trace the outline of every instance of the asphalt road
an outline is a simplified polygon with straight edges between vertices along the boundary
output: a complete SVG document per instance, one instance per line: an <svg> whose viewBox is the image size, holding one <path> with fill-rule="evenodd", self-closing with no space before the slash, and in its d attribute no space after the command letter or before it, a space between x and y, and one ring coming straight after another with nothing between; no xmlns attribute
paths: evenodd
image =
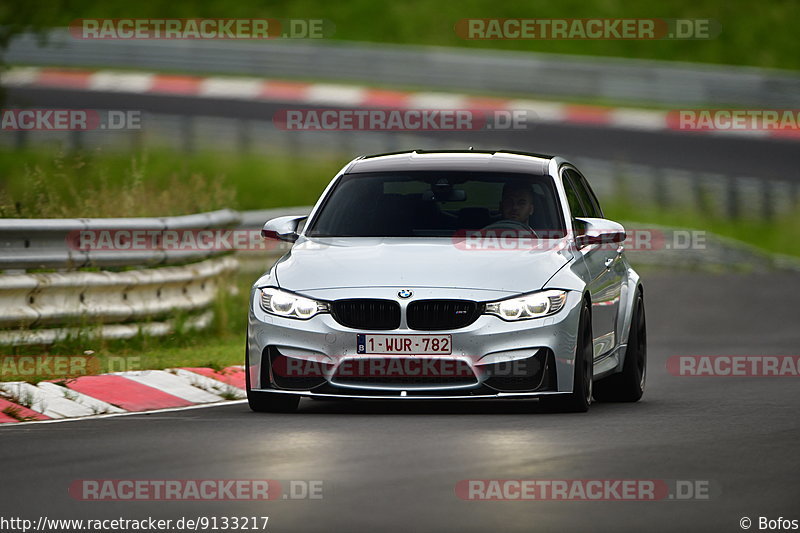
<svg viewBox="0 0 800 533"><path fill-rule="evenodd" d="M568 157L587 157L710 173L791 181L800 179L797 170L798 144L796 140L694 134L683 132L654 132L607 128L587 125L541 124L529 129L513 131L426 132L424 148L436 148L437 139L463 142L465 146L486 149L511 148L541 153L559 154ZM7 107L34 107L112 109L128 109L176 115L198 115L248 119L270 120L278 109L316 107L286 103L176 96L25 87L7 89Z"/></svg>
<svg viewBox="0 0 800 533"><path fill-rule="evenodd" d="M800 519L800 455L800 381L796 378L694 378L670 376L664 365L670 355L796 355L800 346L800 317L796 305L800 276L793 274L713 274L654 272L645 275L650 358L648 388L638 404L594 405L588 414L550 414L539 412L536 402L468 403L303 402L295 414L252 414L244 404L167 413L1 428L0 516L67 518L125 518L253 515L270 517L268 531L440 531L741 531L738 520L747 515L757 524L758 516ZM453 491L459 479L659 479L708 480L713 494L708 500L636 502L517 502L463 501ZM260 502L78 502L66 490L75 479L137 479L230 479L323 480L323 500Z"/></svg>

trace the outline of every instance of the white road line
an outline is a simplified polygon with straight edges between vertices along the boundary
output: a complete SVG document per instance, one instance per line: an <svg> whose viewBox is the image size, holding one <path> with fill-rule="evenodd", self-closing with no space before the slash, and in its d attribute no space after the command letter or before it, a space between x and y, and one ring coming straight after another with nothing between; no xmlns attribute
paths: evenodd
<svg viewBox="0 0 800 533"><path fill-rule="evenodd" d="M212 97L254 99L258 97L264 86L264 80L255 78L233 78L210 77L202 79L198 92L198 96Z"/></svg>
<svg viewBox="0 0 800 533"><path fill-rule="evenodd" d="M218 379L215 379L181 368L176 369L168 369L168 371L188 381L192 386L197 387L210 393L221 396L225 394L235 395L236 399L245 397L245 391Z"/></svg>
<svg viewBox="0 0 800 533"><path fill-rule="evenodd" d="M467 97L463 95L457 94L429 92L417 92L410 94L406 104L406 108L417 109L433 109L437 110L444 109L467 109Z"/></svg>
<svg viewBox="0 0 800 533"><path fill-rule="evenodd" d="M86 416L95 414L90 408L75 402L50 390L42 389L26 382L6 382L0 384L0 390L4 391L13 403L17 403L51 418Z"/></svg>
<svg viewBox="0 0 800 533"><path fill-rule="evenodd" d="M217 394L213 394L203 389L193 386L188 380L171 373L161 370L151 370L147 371L122 372L114 374L145 385L152 387L160 391L193 403L208 403L220 401L223 398Z"/></svg>
<svg viewBox="0 0 800 533"><path fill-rule="evenodd" d="M324 105L360 106L365 99L366 89L359 86L348 86L324 84L312 84L308 90L304 102L313 104Z"/></svg>
<svg viewBox="0 0 800 533"><path fill-rule="evenodd" d="M99 71L90 76L89 90L141 93L149 91L152 88L154 80L154 75L147 73L131 73L107 71Z"/></svg>
<svg viewBox="0 0 800 533"><path fill-rule="evenodd" d="M54 383L45 381L37 384L37 388L65 397L90 409L92 414L125 413L125 410L111 404L74 390L60 386Z"/></svg>
<svg viewBox="0 0 800 533"><path fill-rule="evenodd" d="M508 103L507 108L511 110L521 110L530 112L535 115L527 118L535 121L552 122L564 122L566 117L565 107L563 104L545 101L522 99L513 100Z"/></svg>
<svg viewBox="0 0 800 533"><path fill-rule="evenodd" d="M41 68L37 67L14 67L0 74L0 85L7 86L22 86L34 84L38 79Z"/></svg>
<svg viewBox="0 0 800 533"><path fill-rule="evenodd" d="M667 130L667 113L657 111L641 110L620 108L612 110L610 120L610 124L615 127L648 130Z"/></svg>

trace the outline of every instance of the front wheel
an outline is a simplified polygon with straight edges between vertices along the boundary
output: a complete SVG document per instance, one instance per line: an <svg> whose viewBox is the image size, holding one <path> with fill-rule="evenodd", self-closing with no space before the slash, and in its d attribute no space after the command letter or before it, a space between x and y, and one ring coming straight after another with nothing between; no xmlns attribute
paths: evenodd
<svg viewBox="0 0 800 533"><path fill-rule="evenodd" d="M569 394L560 395L544 396L540 400L546 409L556 412L587 412L593 396L593 342L591 320L588 304L584 302L581 310L575 357L575 370L573 374L573 391Z"/></svg>
<svg viewBox="0 0 800 533"><path fill-rule="evenodd" d="M258 392L247 390L247 396L249 407L256 412L293 412L298 408L300 397L296 395L285 394L265 392Z"/></svg>
<svg viewBox="0 0 800 533"><path fill-rule="evenodd" d="M629 336L622 372L610 376L599 381L595 387L594 397L599 402L636 402L642 397L645 385L647 357L646 326L644 307L642 293L638 290L633 305L633 311Z"/></svg>

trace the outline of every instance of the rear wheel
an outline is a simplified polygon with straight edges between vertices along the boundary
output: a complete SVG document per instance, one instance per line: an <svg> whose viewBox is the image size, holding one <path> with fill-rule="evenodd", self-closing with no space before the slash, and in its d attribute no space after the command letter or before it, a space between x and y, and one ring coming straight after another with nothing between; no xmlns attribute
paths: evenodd
<svg viewBox="0 0 800 533"><path fill-rule="evenodd" d="M259 412L292 412L296 410L299 404L300 397L298 395L274 393L251 390L249 355L249 351L246 351L245 369L246 379L246 390L249 407L252 411Z"/></svg>
<svg viewBox="0 0 800 533"><path fill-rule="evenodd" d="M629 336L622 372L610 376L599 381L595 386L594 397L598 402L636 402L642 397L645 385L647 356L646 323L642 293L638 290L633 305L633 311Z"/></svg>
<svg viewBox="0 0 800 533"><path fill-rule="evenodd" d="M546 409L556 412L587 412L592 399L593 389L593 346L591 320L588 304L584 302L581 311L575 357L575 370L573 374L573 391L568 395L543 396L540 400Z"/></svg>

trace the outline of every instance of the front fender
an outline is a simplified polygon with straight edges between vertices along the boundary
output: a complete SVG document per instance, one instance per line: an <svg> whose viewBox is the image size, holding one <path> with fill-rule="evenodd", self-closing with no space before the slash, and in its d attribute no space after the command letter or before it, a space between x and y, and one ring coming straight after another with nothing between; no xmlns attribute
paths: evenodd
<svg viewBox="0 0 800 533"><path fill-rule="evenodd" d="M617 372L621 371L624 364L627 345L630 332L633 308L636 294L639 290L643 290L643 286L639 275L625 259L626 271L626 275L621 290L619 312L617 319L617 338L620 339L618 347L619 351L619 362L617 366Z"/></svg>

